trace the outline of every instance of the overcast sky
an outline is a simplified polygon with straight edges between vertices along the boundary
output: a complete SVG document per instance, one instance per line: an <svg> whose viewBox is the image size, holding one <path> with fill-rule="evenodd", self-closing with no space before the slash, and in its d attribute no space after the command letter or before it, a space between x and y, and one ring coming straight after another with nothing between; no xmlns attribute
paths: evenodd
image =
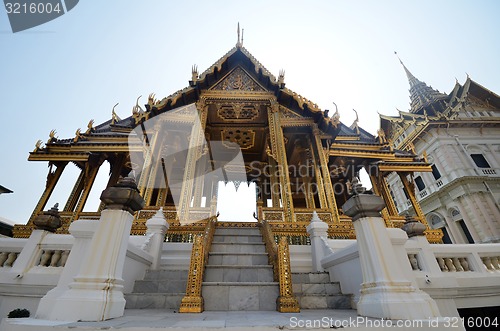
<svg viewBox="0 0 500 331"><path fill-rule="evenodd" d="M192 64L197 64L201 73L235 45L237 21L244 30L244 45L266 68L277 76L280 69L286 70L285 82L287 87L318 104L323 109L334 109L331 102L337 102L343 123L350 125L355 117L353 108L359 112L360 126L374 134L379 126L378 112L391 115L409 108L408 81L393 51L397 53L416 77L442 92L450 92L457 78L461 84L466 80L466 71L473 80L495 92L500 93L500 45L498 37L500 30L500 1L488 1L262 1L179 1L174 6L172 2L151 0L135 1L108 0L104 1L81 1L73 10L59 18L38 27L15 34L11 32L5 11L0 10L0 82L3 128L0 132L0 183L15 193L0 195L0 215L21 224L27 221L44 188L48 165L43 162L27 162L28 154L38 139L47 140L49 131L56 128L58 138L72 138L78 128L85 129L90 119L94 119L96 124L110 119L112 106L119 102L115 112L122 118L129 116L139 94L145 104L147 94L154 92L160 99L188 85ZM64 205L71 184L66 184L50 203L57 201ZM68 183L76 181L76 172L69 171Z"/></svg>

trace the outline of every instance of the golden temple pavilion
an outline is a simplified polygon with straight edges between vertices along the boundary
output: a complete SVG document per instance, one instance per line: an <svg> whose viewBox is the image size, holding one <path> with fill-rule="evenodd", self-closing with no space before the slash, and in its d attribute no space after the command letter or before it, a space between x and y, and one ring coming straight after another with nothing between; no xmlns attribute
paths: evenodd
<svg viewBox="0 0 500 331"><path fill-rule="evenodd" d="M145 234L145 222L161 207L170 225L166 241L190 241L193 234L203 231L206 221L217 214L217 188L219 182L234 182L236 187L243 183L255 183L255 223L242 223L238 225L251 227L264 220L268 221L275 234L288 235L290 243L308 244L306 228L314 210L328 225L330 238L355 238L352 221L340 208L350 196L353 181L364 168L370 177L374 193L384 198L387 207L381 212L388 227L400 227L406 219L397 212L385 178L392 173L398 173L416 213L416 218L425 224L425 216L416 201L412 173L431 171L431 166L422 156L414 154L411 149L397 150L381 130L376 137L359 127L356 120L350 127L341 122L338 111L331 113L286 87L284 71L275 77L239 42L201 75L194 65L189 86L159 100L152 93L144 107L136 105L129 117L122 119L113 112L109 120L98 125L90 121L86 130L77 129L75 137L60 140L52 130L45 144L38 141L28 160L48 162L49 170L45 188L26 225L15 225L14 237L28 237L33 229L33 220L48 207L47 203L67 165L73 162L80 172L66 201L61 204L60 213L63 223L58 233L66 233L71 222L78 219L99 219L103 204L94 212L84 212L84 207L93 188L98 171L106 161L111 165L107 187L116 184L120 177L134 176L146 207L135 213L132 234ZM428 229L426 233L429 240L436 243L441 241L441 231Z"/></svg>

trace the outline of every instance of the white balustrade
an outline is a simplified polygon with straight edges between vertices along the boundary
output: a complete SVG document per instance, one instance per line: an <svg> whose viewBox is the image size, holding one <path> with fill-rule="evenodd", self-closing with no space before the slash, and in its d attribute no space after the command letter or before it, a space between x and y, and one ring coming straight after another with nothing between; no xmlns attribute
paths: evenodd
<svg viewBox="0 0 500 331"><path fill-rule="evenodd" d="M5 251L1 253L0 254L0 267L12 267L12 266L16 260L19 254L20 253L15 252L11 252Z"/></svg>
<svg viewBox="0 0 500 331"><path fill-rule="evenodd" d="M37 265L37 266L48 267L64 267L65 265L70 252L70 250L55 250L45 249L47 250L42 250L42 253L39 261Z"/></svg>

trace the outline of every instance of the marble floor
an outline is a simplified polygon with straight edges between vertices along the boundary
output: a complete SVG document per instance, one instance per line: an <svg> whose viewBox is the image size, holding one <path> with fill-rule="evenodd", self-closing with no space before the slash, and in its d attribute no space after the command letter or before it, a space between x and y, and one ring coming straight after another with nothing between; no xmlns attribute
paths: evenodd
<svg viewBox="0 0 500 331"><path fill-rule="evenodd" d="M11 319L4 318L1 322L0 331L89 331L108 330L131 331L185 331L198 330L213 331L217 330L228 331L259 331L282 330L315 330L336 329L361 331L378 330L438 331L443 330L449 331L450 327L445 320L398 321L405 322L398 326L396 321L361 317L356 315L356 310L329 309L325 310L316 309L312 310L303 309L300 313L281 313L274 311L207 311L199 314L189 313L180 314L173 310L155 309L125 309L125 316L101 322L78 322L52 321L29 318ZM450 329L459 331L465 328L458 326Z"/></svg>

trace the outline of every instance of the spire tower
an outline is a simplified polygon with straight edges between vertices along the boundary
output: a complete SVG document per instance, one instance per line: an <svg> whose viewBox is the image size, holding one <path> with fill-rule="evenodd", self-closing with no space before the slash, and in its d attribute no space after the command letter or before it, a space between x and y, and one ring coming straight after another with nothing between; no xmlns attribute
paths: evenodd
<svg viewBox="0 0 500 331"><path fill-rule="evenodd" d="M447 97L446 95L426 85L426 83L419 80L412 74L404 64L397 54L397 52L395 52L400 62L404 69L408 79L410 86L410 112L415 113L419 112L423 108L439 100L441 100Z"/></svg>

